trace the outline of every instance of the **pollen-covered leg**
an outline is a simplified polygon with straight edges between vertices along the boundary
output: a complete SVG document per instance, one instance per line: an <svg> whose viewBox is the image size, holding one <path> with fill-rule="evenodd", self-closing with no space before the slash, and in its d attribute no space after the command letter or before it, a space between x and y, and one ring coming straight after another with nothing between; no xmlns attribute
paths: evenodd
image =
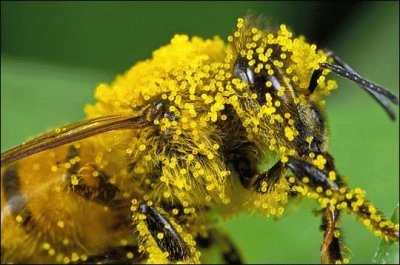
<svg viewBox="0 0 400 265"><path fill-rule="evenodd" d="M318 200L324 210L326 208L326 225L322 225L326 227L326 233L322 252L326 251L332 248L327 243L335 244L340 246L339 241L334 238L340 238L340 233L334 224L337 223L336 213L340 211L344 210L355 215L357 219L376 235L387 240L399 241L399 225L392 222L384 218L382 214L369 202L365 199L363 191L359 188L353 189L349 189L343 186L336 172L330 167L325 167L329 172L327 173L304 161L291 157L285 165L294 173L294 177L289 178L289 182L295 185L293 189L304 196L310 197ZM335 262L335 256L336 250L335 249L330 256ZM333 230L333 239L330 238ZM349 260L343 259L344 263ZM329 160L329 156L325 157ZM326 254L322 253L322 257Z"/></svg>
<svg viewBox="0 0 400 265"><path fill-rule="evenodd" d="M166 215L161 208L142 203L138 205L134 199L132 208L133 214L133 220L137 227L139 234L140 241L139 248L139 253L144 251L148 253L148 263L199 263L199 259L200 253L195 248L195 242L191 235L185 232L182 227L171 218L167 219Z"/></svg>
<svg viewBox="0 0 400 265"><path fill-rule="evenodd" d="M265 173L255 176L251 182L253 189L260 193L267 193L272 188L282 175L286 169L290 169L292 171L299 182L306 182L311 188L322 187L327 190L330 189L337 191L339 190L339 184L334 182L330 182L326 174L313 166L301 160L290 157L286 163L279 161ZM339 240L339 230L337 226L339 215L339 211L335 209L325 209L321 228L324 232L324 237L321 249L321 263L329 262L332 263L343 261L342 254L342 247ZM292 184L296 181L291 179L289 180ZM294 187L295 192L297 187Z"/></svg>
<svg viewBox="0 0 400 265"><path fill-rule="evenodd" d="M223 264L243 264L243 260L237 248L233 242L232 242L231 238L221 232L217 230L213 229L213 230L208 231L207 235L197 235L196 240L197 244L200 249L204 249L206 251L209 249L216 248L221 257Z"/></svg>
<svg viewBox="0 0 400 265"><path fill-rule="evenodd" d="M340 241L340 233L337 224L339 220L340 211L335 208L323 207L323 213L321 229L324 231L324 237L321 248L321 263L335 263L348 262L348 258L343 258L343 248ZM317 190L324 194L323 191L339 192L339 190L341 181L337 180L336 182L329 178L327 174L310 164L301 160L290 157L286 165L294 174L298 182L304 183L313 190ZM293 190L295 190L304 195L304 191L295 186ZM333 168L333 161L332 164L329 168ZM291 178L289 182L294 182Z"/></svg>

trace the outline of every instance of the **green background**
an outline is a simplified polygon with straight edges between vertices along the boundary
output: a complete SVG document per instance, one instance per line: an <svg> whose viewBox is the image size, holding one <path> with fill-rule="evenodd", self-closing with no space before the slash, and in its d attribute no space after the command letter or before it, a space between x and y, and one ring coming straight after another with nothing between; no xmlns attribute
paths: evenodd
<svg viewBox="0 0 400 265"><path fill-rule="evenodd" d="M135 62L150 57L152 51L167 43L176 32L207 37L219 35L225 38L232 30L238 17L249 11L270 17L275 24L285 23L297 33L306 35L314 42L333 50L364 76L399 94L399 2L374 2L346 5L311 2L139 2L57 2L53 3L1 2L1 151L6 150L33 136L59 125L72 122L84 117L82 109L85 103L93 102L93 90L99 82L108 82ZM361 186L367 191L367 197L377 205L385 214L390 215L399 200L399 121L391 122L383 111L369 96L350 81L337 78L340 88L327 98L328 121L331 129L330 152L335 157L338 170L347 177L352 187ZM290 204L283 218L277 222L254 215L240 215L221 224L229 231L248 263L318 263L322 234L319 230L320 218L313 215L312 210L319 208L315 202L308 199ZM370 263L380 242L351 216L343 215L342 226L352 263Z"/></svg>

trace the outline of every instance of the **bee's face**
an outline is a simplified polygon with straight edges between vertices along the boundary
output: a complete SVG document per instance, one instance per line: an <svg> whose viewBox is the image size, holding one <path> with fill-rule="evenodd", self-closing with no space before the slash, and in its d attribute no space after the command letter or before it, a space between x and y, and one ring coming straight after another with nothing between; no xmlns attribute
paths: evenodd
<svg viewBox="0 0 400 265"><path fill-rule="evenodd" d="M258 104L259 111L257 116L262 117L260 121L271 131L274 138L271 142L278 142L276 150L291 149L298 155L302 156L311 153L319 153L326 150L326 128L322 112L322 95L329 94L331 90L336 88L336 83L331 80L325 81L325 77L329 71L320 68L320 64L327 61L327 55L321 50L316 51L316 46L305 43L303 38L292 38L292 33L283 26L275 33L269 33L239 20L236 31L230 39L236 56L233 66L233 76L246 83L253 102L248 104ZM285 155L285 151L280 153Z"/></svg>

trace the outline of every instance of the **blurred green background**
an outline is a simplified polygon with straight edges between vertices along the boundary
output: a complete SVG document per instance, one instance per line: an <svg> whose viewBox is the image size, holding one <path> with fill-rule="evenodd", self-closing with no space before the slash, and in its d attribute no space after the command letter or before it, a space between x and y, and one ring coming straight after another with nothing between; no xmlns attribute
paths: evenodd
<svg viewBox="0 0 400 265"><path fill-rule="evenodd" d="M84 103L93 102L93 91L98 83L111 81L114 77L129 68L134 62L151 57L151 52L159 47L168 43L173 34L180 33L210 37L217 35L226 38L236 24L236 19L249 11L271 18L274 24L285 23L297 33L305 35L312 42L333 50L364 76L399 94L399 2L370 2L346 4L307 2L72 2L7 2L1 1L1 150L5 151L30 137L57 126L84 118L83 111ZM327 98L327 110L331 130L330 150L342 175L348 177L351 187L362 186L367 192L367 196L389 217L399 200L399 121L391 122L383 111L369 96L350 81L337 78L340 88ZM277 222L254 215L240 215L221 224L232 235L247 263L319 263L319 250L323 234L319 231L320 219L311 212L319 206L310 200L290 204L284 217ZM342 226L352 263L370 263L380 242L351 216L343 215Z"/></svg>

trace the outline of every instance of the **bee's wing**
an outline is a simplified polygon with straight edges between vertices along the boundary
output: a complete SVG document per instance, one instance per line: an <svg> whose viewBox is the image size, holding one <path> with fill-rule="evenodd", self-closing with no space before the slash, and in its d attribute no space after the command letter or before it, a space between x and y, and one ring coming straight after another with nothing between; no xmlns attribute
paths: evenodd
<svg viewBox="0 0 400 265"><path fill-rule="evenodd" d="M66 144L70 143L95 135L114 130L127 129L134 129L151 125L155 117L149 117L145 115L139 116L134 116L131 114L124 114L120 115L104 116L102 117L80 121L64 127L59 128L50 132L44 134L34 139L20 145L1 154L1 166L25 157Z"/></svg>

